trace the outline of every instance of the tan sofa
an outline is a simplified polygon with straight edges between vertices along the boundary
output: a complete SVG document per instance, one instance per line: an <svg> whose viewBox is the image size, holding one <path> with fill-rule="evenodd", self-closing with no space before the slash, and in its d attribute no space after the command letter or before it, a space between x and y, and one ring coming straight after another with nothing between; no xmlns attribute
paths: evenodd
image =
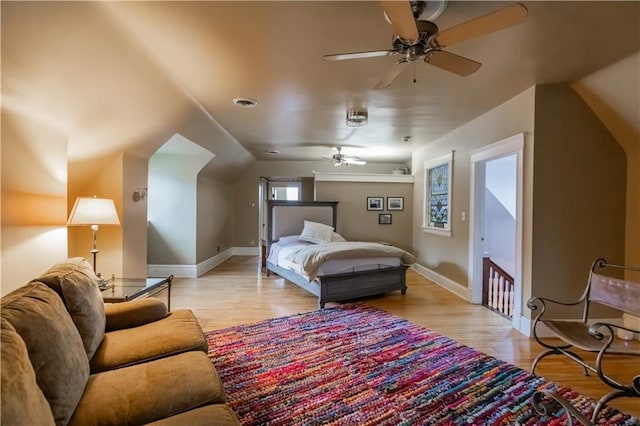
<svg viewBox="0 0 640 426"><path fill-rule="evenodd" d="M192 312L188 310L179 310L169 314L161 301L151 298L115 304L104 304L91 267L84 259L74 258L60 262L43 275L1 299L1 425L136 425L143 424L168 425L239 425L238 417L227 405L223 385L211 361L206 354L207 346L202 330Z"/></svg>

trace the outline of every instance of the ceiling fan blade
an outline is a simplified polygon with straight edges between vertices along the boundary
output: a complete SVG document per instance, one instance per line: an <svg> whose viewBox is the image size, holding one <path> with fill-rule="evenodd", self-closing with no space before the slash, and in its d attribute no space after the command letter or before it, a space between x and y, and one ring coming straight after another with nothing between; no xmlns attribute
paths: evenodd
<svg viewBox="0 0 640 426"><path fill-rule="evenodd" d="M414 42L418 40L419 36L412 10L409 1L396 1L398 0L385 1L381 0L382 5L388 18L393 26L395 34L405 41Z"/></svg>
<svg viewBox="0 0 640 426"><path fill-rule="evenodd" d="M376 85L373 89L382 89L388 87L398 76L406 67L409 63L408 59L403 58L398 60L395 64Z"/></svg>
<svg viewBox="0 0 640 426"><path fill-rule="evenodd" d="M429 64L454 73L463 76L467 76L477 71L482 65L482 64L473 60L445 51L436 51L438 50L432 52L425 60Z"/></svg>
<svg viewBox="0 0 640 426"><path fill-rule="evenodd" d="M512 5L484 15L442 31L440 31L436 39L441 48L465 41L469 39L481 36L521 23L525 21L527 17L528 11L526 7L519 3Z"/></svg>
<svg viewBox="0 0 640 426"><path fill-rule="evenodd" d="M323 59L327 61L335 61L366 58L386 56L390 56L396 53L394 50L378 50L374 51L368 51L347 53L324 55Z"/></svg>

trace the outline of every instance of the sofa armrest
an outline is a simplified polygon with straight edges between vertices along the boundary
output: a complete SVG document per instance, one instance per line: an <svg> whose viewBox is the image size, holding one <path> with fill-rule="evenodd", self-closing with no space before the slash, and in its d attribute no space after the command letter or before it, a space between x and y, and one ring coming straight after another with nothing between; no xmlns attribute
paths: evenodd
<svg viewBox="0 0 640 426"><path fill-rule="evenodd" d="M130 328L135 327L165 318L168 314L166 305L160 300L153 298L145 298L121 303L105 303L106 326L105 328L107 332L115 330Z"/></svg>

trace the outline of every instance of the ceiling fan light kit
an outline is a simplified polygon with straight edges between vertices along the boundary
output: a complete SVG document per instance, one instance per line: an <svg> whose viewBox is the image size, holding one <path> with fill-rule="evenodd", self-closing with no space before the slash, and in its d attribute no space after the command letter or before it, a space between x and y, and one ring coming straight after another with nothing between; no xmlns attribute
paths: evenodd
<svg viewBox="0 0 640 426"><path fill-rule="evenodd" d="M348 110L346 114L346 125L350 127L362 127L368 123L368 112L364 111Z"/></svg>

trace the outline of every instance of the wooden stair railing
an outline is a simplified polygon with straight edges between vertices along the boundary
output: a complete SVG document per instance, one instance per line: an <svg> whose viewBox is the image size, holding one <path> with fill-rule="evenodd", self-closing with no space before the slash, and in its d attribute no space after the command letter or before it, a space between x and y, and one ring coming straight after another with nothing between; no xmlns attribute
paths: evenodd
<svg viewBox="0 0 640 426"><path fill-rule="evenodd" d="M483 257L483 295L482 304L497 313L507 318L512 318L513 314L514 292L514 279L505 271L488 257Z"/></svg>

